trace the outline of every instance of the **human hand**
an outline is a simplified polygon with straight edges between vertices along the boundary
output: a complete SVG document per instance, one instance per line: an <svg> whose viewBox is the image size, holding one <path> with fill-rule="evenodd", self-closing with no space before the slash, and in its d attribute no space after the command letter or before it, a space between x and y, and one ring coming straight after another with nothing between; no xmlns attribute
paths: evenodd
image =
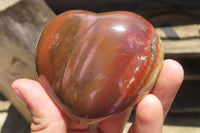
<svg viewBox="0 0 200 133"><path fill-rule="evenodd" d="M31 132L38 133L100 133L122 133L125 125L131 113L131 109L115 117L110 118L106 120L99 122L96 130L89 130L89 125L83 124L79 124L67 118L57 106L53 102L44 90L42 86L37 82L32 80L26 79L17 79L12 85L13 90L16 94L19 97L25 102L32 115ZM151 93L144 97L138 104L136 109L135 120L127 133L161 133L162 131L163 122L176 95L177 92L183 80L183 70L180 64L172 60L165 60L162 70L159 76L156 84Z"/></svg>

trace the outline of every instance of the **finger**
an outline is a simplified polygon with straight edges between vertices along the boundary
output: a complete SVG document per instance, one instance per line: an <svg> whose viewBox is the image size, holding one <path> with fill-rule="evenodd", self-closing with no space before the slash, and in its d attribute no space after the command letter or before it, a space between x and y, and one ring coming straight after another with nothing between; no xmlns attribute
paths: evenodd
<svg viewBox="0 0 200 133"><path fill-rule="evenodd" d="M177 62L173 60L165 60L164 63L162 70L159 76L156 84L154 88L151 93L155 95L161 101L163 108L164 113L164 117L166 116L167 112L168 112L171 105L183 80L184 74L182 66Z"/></svg>
<svg viewBox="0 0 200 133"><path fill-rule="evenodd" d="M149 94L143 98L138 104L136 109L135 118L134 124L131 126L128 132L129 133L160 133L162 132L163 118L163 112L162 105L157 97L151 94Z"/></svg>
<svg viewBox="0 0 200 133"><path fill-rule="evenodd" d="M48 132L48 131L51 132L55 131L56 132L66 132L67 127L66 122L60 110L59 110L48 96L42 87L38 82L32 80L24 79L18 79L20 80L16 80L12 85L13 90L26 104L32 115L33 121L32 125L31 126L31 130L35 132L39 131Z"/></svg>
<svg viewBox="0 0 200 133"><path fill-rule="evenodd" d="M123 130L132 110L132 108L130 108L125 112L124 112L121 114L115 117L110 118L101 122L98 125L98 129L101 131L99 132L106 133L122 133Z"/></svg>

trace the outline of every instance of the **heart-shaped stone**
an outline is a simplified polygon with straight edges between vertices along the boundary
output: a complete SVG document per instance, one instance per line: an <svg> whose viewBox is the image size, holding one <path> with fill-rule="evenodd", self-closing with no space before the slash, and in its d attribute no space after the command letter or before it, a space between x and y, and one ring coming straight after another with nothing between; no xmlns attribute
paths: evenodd
<svg viewBox="0 0 200 133"><path fill-rule="evenodd" d="M36 60L36 64L39 77L41 83L55 103L71 118L81 122L94 122L120 113L133 106L152 89L155 83L162 65L163 59L163 52L160 40L152 25L146 20L140 16L130 12L122 11L110 12L97 14L92 12L77 10L65 12L58 16L49 23L44 30L37 45Z"/></svg>

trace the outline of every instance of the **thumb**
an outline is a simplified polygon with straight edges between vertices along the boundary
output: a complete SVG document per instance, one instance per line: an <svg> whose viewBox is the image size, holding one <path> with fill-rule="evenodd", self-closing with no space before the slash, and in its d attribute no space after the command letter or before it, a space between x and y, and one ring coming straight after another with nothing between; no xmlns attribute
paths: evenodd
<svg viewBox="0 0 200 133"><path fill-rule="evenodd" d="M128 133L160 133L162 132L163 120L163 112L162 105L158 98L155 96L151 94L149 94L143 98L138 104L136 110L135 119L134 123L130 128Z"/></svg>
<svg viewBox="0 0 200 133"><path fill-rule="evenodd" d="M46 93L41 85L37 82L32 80L26 79L19 79L15 81L14 81L11 87L13 88L13 92L23 101L25 102L32 115L32 119L31 130L33 132L38 132L42 133L45 132L67 132L66 120L62 113L53 102Z"/></svg>

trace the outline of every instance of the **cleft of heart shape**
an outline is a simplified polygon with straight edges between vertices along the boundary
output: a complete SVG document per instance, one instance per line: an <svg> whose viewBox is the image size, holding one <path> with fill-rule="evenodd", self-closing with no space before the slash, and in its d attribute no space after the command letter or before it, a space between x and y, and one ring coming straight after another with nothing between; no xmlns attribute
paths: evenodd
<svg viewBox="0 0 200 133"><path fill-rule="evenodd" d="M118 11L102 13L96 13L80 10L71 10L63 13L54 18L45 28L42 33L37 46L36 55L36 66L40 81L51 98L69 117L79 122L88 123L92 123L119 114L124 111L133 106L143 97L150 92L156 81L163 62L163 51L160 39L153 27L149 22L137 14L125 11Z"/></svg>

